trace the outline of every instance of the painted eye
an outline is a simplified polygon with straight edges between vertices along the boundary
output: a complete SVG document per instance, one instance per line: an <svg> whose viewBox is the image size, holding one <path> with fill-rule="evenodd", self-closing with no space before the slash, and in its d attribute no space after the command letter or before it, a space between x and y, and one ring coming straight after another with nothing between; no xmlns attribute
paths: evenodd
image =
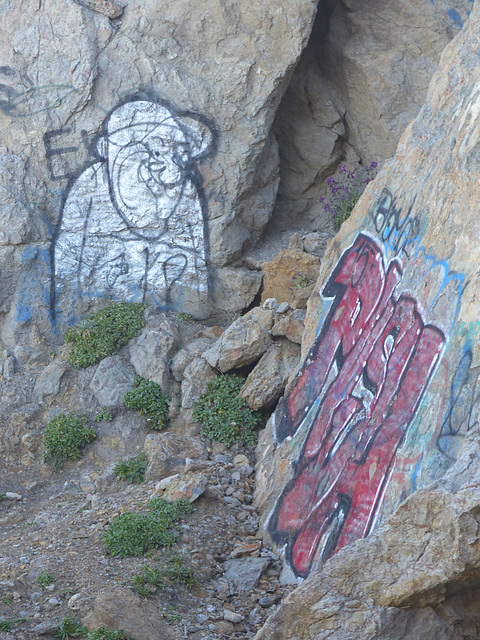
<svg viewBox="0 0 480 640"><path fill-rule="evenodd" d="M159 151L155 151L154 153L157 158L160 157L160 153Z"/></svg>

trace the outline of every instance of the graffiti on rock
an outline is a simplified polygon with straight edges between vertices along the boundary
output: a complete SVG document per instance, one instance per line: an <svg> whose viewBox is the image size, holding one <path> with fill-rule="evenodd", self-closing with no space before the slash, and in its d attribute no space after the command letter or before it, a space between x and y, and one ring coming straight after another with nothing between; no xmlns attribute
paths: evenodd
<svg viewBox="0 0 480 640"><path fill-rule="evenodd" d="M100 297L145 301L147 293L156 304L173 307L186 297L194 301L206 300L208 293L208 237L206 223L206 206L197 162L212 150L213 130L200 116L179 115L164 104L144 99L129 101L115 108L106 119L96 147L96 161L89 165L69 185L52 243L53 303L58 302L64 291L72 291L70 317L74 317L76 305L81 298L91 299Z"/></svg>
<svg viewBox="0 0 480 640"><path fill-rule="evenodd" d="M322 562L349 543L368 534L373 525L393 468L395 457L444 349L446 338L441 329L425 321L416 299L406 292L395 293L403 275L400 261L395 257L388 264L380 244L361 232L352 245L343 254L323 290L323 297L332 300L327 317L288 397L283 400L275 416L276 435L279 441L294 435L307 422L305 439L294 475L278 501L269 523L270 534L278 542L286 543L287 558L296 575L302 577L308 575L314 563Z"/></svg>

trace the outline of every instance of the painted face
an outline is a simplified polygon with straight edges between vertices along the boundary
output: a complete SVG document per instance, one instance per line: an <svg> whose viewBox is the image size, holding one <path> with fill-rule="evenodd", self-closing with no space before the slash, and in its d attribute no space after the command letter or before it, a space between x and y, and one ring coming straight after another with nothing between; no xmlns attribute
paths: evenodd
<svg viewBox="0 0 480 640"><path fill-rule="evenodd" d="M177 205L185 179L185 170L189 157L186 141L181 130L176 126L138 123L128 127L125 133L125 144L116 144L122 140L116 135L116 143L109 142L107 153L108 170L113 200L120 214L129 225L140 230L158 226L159 221L167 219Z"/></svg>

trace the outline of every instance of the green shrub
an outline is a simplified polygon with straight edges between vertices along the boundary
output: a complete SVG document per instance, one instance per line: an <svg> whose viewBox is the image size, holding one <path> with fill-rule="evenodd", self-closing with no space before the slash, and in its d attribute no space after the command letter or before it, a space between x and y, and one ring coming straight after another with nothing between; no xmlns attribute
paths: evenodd
<svg viewBox="0 0 480 640"><path fill-rule="evenodd" d="M93 420L97 423L104 421L110 421L113 419L113 415L110 411L106 409L101 409L97 414Z"/></svg>
<svg viewBox="0 0 480 640"><path fill-rule="evenodd" d="M143 312L147 305L137 303L117 302L110 302L105 308L89 316L72 327L65 332L65 341L73 343L68 362L73 368L84 368L98 363L106 357L113 355L132 338L138 335L145 324Z"/></svg>
<svg viewBox="0 0 480 640"><path fill-rule="evenodd" d="M109 629L102 625L94 631L90 631L86 637L86 640L135 640L135 639L121 631Z"/></svg>
<svg viewBox="0 0 480 640"><path fill-rule="evenodd" d="M163 570L163 575L168 578L171 582L175 582L191 586L195 585L194 571L192 568L185 566L183 558L181 555L175 554L170 556L167 566Z"/></svg>
<svg viewBox="0 0 480 640"><path fill-rule="evenodd" d="M132 585L140 596L146 598L154 592L158 588L164 588L164 583L162 573L159 569L147 565L143 565L140 574L135 575L132 581Z"/></svg>
<svg viewBox="0 0 480 640"><path fill-rule="evenodd" d="M11 631L13 627L12 623L7 620L3 620L1 621L0 622L0 633L3 632L7 632Z"/></svg>
<svg viewBox="0 0 480 640"><path fill-rule="evenodd" d="M70 616L65 616L62 620L59 626L59 631L56 635L62 639L60 640L68 640L72 637L81 637L86 635L88 631L87 628L81 625L77 622Z"/></svg>
<svg viewBox="0 0 480 640"><path fill-rule="evenodd" d="M193 323L197 321L196 320L191 314L185 312L181 312L176 315L177 320L189 323Z"/></svg>
<svg viewBox="0 0 480 640"><path fill-rule="evenodd" d="M113 521L109 529L105 534L103 540L104 547L109 555L121 557L138 556L153 548L173 545L179 538L179 530L176 523L182 515L191 512L191 506L188 500L179 500L170 504L160 498L155 498L147 504L148 513L127 512L116 517Z"/></svg>
<svg viewBox="0 0 480 640"><path fill-rule="evenodd" d="M51 462L54 469L58 471L67 457L77 461L83 454L83 448L89 443L95 439L96 433L94 429L87 426L87 420L86 416L77 417L73 415L59 414L53 418L46 426L43 442L45 447L44 462Z"/></svg>
<svg viewBox="0 0 480 640"><path fill-rule="evenodd" d="M120 463L116 465L114 470L118 478L119 479L125 481L129 484L139 484L145 482L145 473L147 466L147 460L146 455L143 451L137 457L125 462Z"/></svg>
<svg viewBox="0 0 480 640"><path fill-rule="evenodd" d="M45 570L42 570L39 575L36 582L42 586L46 587L54 583L54 576Z"/></svg>
<svg viewBox="0 0 480 640"><path fill-rule="evenodd" d="M161 389L157 383L145 379L136 375L132 389L123 396L123 402L129 409L136 410L147 417L147 420L154 429L161 430L165 427L169 417L169 413L168 406L169 400L168 396L161 393Z"/></svg>
<svg viewBox="0 0 480 640"><path fill-rule="evenodd" d="M193 417L201 426L201 434L214 441L222 443L230 448L239 438L247 444L254 445L257 441L256 427L261 418L261 414L249 408L245 400L238 395L244 383L243 379L236 375L222 375L207 383L206 390L193 405Z"/></svg>

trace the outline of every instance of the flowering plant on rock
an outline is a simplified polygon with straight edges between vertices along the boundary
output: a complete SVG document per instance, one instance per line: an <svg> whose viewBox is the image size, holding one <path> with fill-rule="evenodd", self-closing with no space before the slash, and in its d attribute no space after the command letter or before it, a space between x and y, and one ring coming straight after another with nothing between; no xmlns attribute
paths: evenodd
<svg viewBox="0 0 480 640"><path fill-rule="evenodd" d="M334 228L337 232L343 223L348 219L354 207L364 190L366 185L376 177L377 162L374 161L365 166L360 166L359 169L349 169L345 163L339 166L338 173L338 177L328 177L327 182L329 192L328 196L319 198L319 202L323 203L323 208L326 213L330 213L333 217Z"/></svg>

